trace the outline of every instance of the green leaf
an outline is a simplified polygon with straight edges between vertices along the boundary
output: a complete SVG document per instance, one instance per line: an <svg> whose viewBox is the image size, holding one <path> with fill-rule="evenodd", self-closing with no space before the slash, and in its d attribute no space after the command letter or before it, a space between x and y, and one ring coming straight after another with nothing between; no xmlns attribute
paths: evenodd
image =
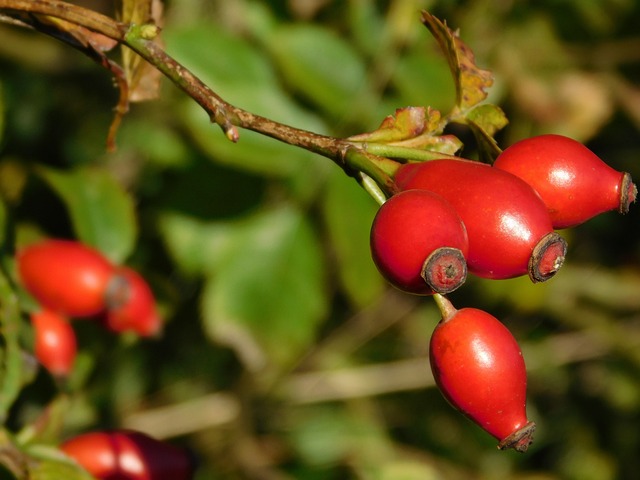
<svg viewBox="0 0 640 480"><path fill-rule="evenodd" d="M237 223L227 233L227 238L219 252L213 275L209 277L203 293L202 308L205 330L212 340L232 346L249 368L256 370L268 366L287 366L307 349L315 337L317 327L326 313L328 301L325 279L323 252L315 233L302 213L290 207L282 207L276 210L262 212Z"/></svg>
<svg viewBox="0 0 640 480"><path fill-rule="evenodd" d="M437 49L426 48L421 41L413 50L401 55L393 72L392 82L399 95L397 105L427 105L442 111L449 111L455 100L455 86L451 78L451 73L445 60Z"/></svg>
<svg viewBox="0 0 640 480"><path fill-rule="evenodd" d="M95 478L84 470L69 461L52 459L46 459L41 461L40 461L29 469L30 476L28 477L32 480L92 480Z"/></svg>
<svg viewBox="0 0 640 480"><path fill-rule="evenodd" d="M440 122L441 117L440 112L422 107L404 107L396 110L395 115L390 115L386 117L378 128L373 132L361 134L349 137L350 141L375 142L386 143L402 141L413 138L426 132L430 133L441 129Z"/></svg>
<svg viewBox="0 0 640 480"><path fill-rule="evenodd" d="M378 208L374 200L351 178L336 170L327 184L322 200L322 210L332 248L335 254L337 274L342 288L353 305L360 308L367 306L383 293L385 282L375 266L371 257L369 246L370 228Z"/></svg>
<svg viewBox="0 0 640 480"><path fill-rule="evenodd" d="M7 215L8 215L6 206L4 201L0 200L0 245L5 245L5 241L7 229L7 224L8 220Z"/></svg>
<svg viewBox="0 0 640 480"><path fill-rule="evenodd" d="M0 145L1 143L3 138L5 121L5 107L3 89L1 82L0 84Z"/></svg>
<svg viewBox="0 0 640 480"><path fill-rule="evenodd" d="M135 246L137 231L134 202L132 198L109 173L101 169L88 167L67 171L56 170L51 168L39 167L37 172L52 187L65 203L72 221L76 234L81 241L98 249L114 262L119 263L125 260L130 254Z"/></svg>
<svg viewBox="0 0 640 480"><path fill-rule="evenodd" d="M494 138L494 135L508 124L508 119L500 107L490 104L485 104L474 107L465 114L467 123L471 129L477 141L481 160L486 163L493 163L497 157L502 152Z"/></svg>
<svg viewBox="0 0 640 480"><path fill-rule="evenodd" d="M262 52L245 40L231 35L219 29L214 29L209 24L186 29L168 30L163 33L169 51L206 83L231 103L260 115L308 130L320 133L328 131L326 125L316 116L302 109L282 90L274 71ZM239 143L229 142L222 132L212 126L206 113L190 99L185 99L183 106L178 112L188 131L201 148L215 161L264 175L286 177L292 176L309 167L316 155L247 130L242 130Z"/></svg>
<svg viewBox="0 0 640 480"><path fill-rule="evenodd" d="M444 23L424 10L422 16L422 21L436 39L447 60L456 85L456 104L463 112L487 98L487 89L492 86L493 82L492 72L478 68L475 62L475 57L472 51L459 37L458 33L453 31Z"/></svg>
<svg viewBox="0 0 640 480"><path fill-rule="evenodd" d="M201 109L192 102L187 102L181 112L183 121L195 141L206 153L211 159L220 164L231 166L265 176L290 178L303 174L305 170L317 168L318 162L328 161L320 158L315 154L277 141L273 139L251 131L242 130L239 143L231 143L219 129L213 129L207 117Z"/></svg>
<svg viewBox="0 0 640 480"><path fill-rule="evenodd" d="M330 30L314 25L307 24L284 26L274 31L266 43L287 83L315 105L336 118L353 118L356 111L359 116L368 117L376 102L372 95L367 79L367 71L363 60L349 43Z"/></svg>
<svg viewBox="0 0 640 480"><path fill-rule="evenodd" d="M173 212L167 212L160 217L159 227L166 246L173 258L175 264L182 269L184 273L195 276L204 274L215 269L223 253L227 251L233 242L233 234L234 224L227 222L205 222L189 216Z"/></svg>
<svg viewBox="0 0 640 480"><path fill-rule="evenodd" d="M4 424L10 409L20 392L26 380L26 371L24 367L24 358L19 343L19 334L22 322L18 301L15 293L12 289L8 279L0 272L0 333L3 347L0 351L0 423Z"/></svg>

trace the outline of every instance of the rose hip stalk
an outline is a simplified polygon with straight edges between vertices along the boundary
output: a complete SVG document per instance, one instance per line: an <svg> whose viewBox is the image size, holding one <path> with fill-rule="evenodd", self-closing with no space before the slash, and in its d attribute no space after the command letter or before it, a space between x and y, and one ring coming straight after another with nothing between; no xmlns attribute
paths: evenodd
<svg viewBox="0 0 640 480"><path fill-rule="evenodd" d="M547 206L554 228L566 228L580 224L605 211L616 210L623 214L628 212L630 204L635 201L637 190L628 173L619 172L609 166L584 145L572 139L559 135L540 135L515 143L504 151L495 161L494 167L511 173L521 178L534 188Z"/></svg>
<svg viewBox="0 0 640 480"><path fill-rule="evenodd" d="M395 182L401 190L422 189L437 193L451 203L466 226L469 242L467 261L469 272L484 278L499 279L510 278L528 274L533 282L540 282L551 278L563 264L566 251L566 243L554 230L546 207L534 189L521 179L509 173L478 162L459 159L444 159L402 165L395 176Z"/></svg>
<svg viewBox="0 0 640 480"><path fill-rule="evenodd" d="M390 283L399 289L409 293L427 295L437 292L446 293L453 291L465 282L467 271L465 256L468 250L468 241L466 229L453 207L442 196L423 190L408 190L395 195L386 201L378 211L372 225L370 243L373 260L381 273Z"/></svg>
<svg viewBox="0 0 640 480"><path fill-rule="evenodd" d="M526 369L521 350L509 330L497 319L484 311L472 308L455 309L449 301L440 295L434 295L443 317L434 330L430 343L430 364L437 385L447 400L475 423L500 441L498 449L513 448L520 452L525 452L532 441L535 424L528 421L526 413Z"/></svg>

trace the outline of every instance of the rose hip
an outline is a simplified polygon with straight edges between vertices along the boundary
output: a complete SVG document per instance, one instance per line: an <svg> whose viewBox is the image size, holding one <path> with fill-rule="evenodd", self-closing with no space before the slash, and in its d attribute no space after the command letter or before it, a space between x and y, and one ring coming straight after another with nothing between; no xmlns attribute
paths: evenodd
<svg viewBox="0 0 640 480"><path fill-rule="evenodd" d="M395 175L395 182L401 190L422 189L437 193L451 203L466 226L469 242L467 261L469 271L481 277L495 279L504 279L528 274L533 282L545 281L553 276L563 264L566 251L566 242L554 231L547 209L538 194L523 180L509 173L478 162L459 159L443 159L417 163L404 164Z"/></svg>
<svg viewBox="0 0 640 480"><path fill-rule="evenodd" d="M17 264L19 276L24 287L44 308L73 317L93 316L105 308L104 294L110 278L114 271L112 264L98 251L79 242L67 240L51 239L24 248L17 254Z"/></svg>
<svg viewBox="0 0 640 480"><path fill-rule="evenodd" d="M415 294L427 295L435 292L446 293L455 290L465 281L467 272L465 257L468 250L468 241L466 229L453 207L442 196L423 190L408 190L395 195L386 201L378 211L372 225L370 241L373 260L381 273L391 284L404 291Z"/></svg>
<svg viewBox="0 0 640 480"><path fill-rule="evenodd" d="M525 139L510 146L495 160L494 167L511 173L521 178L533 187L542 198L548 209L554 228L566 228L580 224L603 212L617 210L623 214L628 212L630 204L635 201L637 190L628 173L617 171L605 163L594 153L581 143L565 136L549 134Z"/></svg>
<svg viewBox="0 0 640 480"><path fill-rule="evenodd" d="M75 332L67 319L59 314L48 310L42 310L31 314L31 322L35 332L34 347L34 352L37 359L52 375L60 377L67 376L72 371L77 351L77 345Z"/></svg>
<svg viewBox="0 0 640 480"><path fill-rule="evenodd" d="M467 308L456 310L446 298L436 294L435 298L442 313L442 318L434 330L430 343L430 365L437 385L445 397L452 405L475 423L500 441L499 449L513 448L521 452L527 451L536 424L528 421L526 413L526 370L522 353L515 339L507 328L493 316L479 309Z"/></svg>

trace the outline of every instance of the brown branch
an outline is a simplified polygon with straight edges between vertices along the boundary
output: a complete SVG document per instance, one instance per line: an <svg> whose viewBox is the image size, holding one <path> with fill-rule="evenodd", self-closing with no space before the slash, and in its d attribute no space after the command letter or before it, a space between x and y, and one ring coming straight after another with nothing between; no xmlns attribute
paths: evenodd
<svg viewBox="0 0 640 480"><path fill-rule="evenodd" d="M0 0L0 8L9 11L46 15L62 19L100 33L115 40L122 41L124 35L129 25L117 21L109 17L89 9L84 8L58 0Z"/></svg>
<svg viewBox="0 0 640 480"><path fill-rule="evenodd" d="M28 14L43 15L60 19L85 28L110 38L130 48L161 72L199 104L208 114L211 120L220 126L229 140L235 142L239 139L238 127L254 131L291 145L305 149L329 158L344 169L349 174L362 172L370 177L389 195L395 193L395 187L392 177L396 164L391 160L374 155L366 151L366 145L359 145L346 140L318 134L286 125L251 113L228 103L190 71L169 55L153 40L159 31L158 27L151 25L139 25L123 23L101 14L60 0L0 0L0 19L3 13L13 17Z"/></svg>

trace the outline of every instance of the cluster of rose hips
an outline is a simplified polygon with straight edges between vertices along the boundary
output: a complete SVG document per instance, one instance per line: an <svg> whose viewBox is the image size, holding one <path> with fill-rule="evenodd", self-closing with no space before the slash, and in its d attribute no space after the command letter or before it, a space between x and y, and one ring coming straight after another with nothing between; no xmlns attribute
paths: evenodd
<svg viewBox="0 0 640 480"><path fill-rule="evenodd" d="M430 361L436 384L451 404L500 441L499 447L527 451L535 425L526 416L526 372L521 350L509 330L492 315L477 309L467 308L456 310L443 295L463 285L468 273L487 279L506 279L528 274L533 282L547 281L559 270L565 259L567 243L555 230L576 226L603 212L615 210L625 214L638 194L629 174L614 170L581 143L560 135L542 135L518 142L501 153L492 166L465 159L445 159L403 164L393 177L399 191L381 206L373 222L371 233L372 256L379 270L391 284L408 293L434 296L442 313L442 319L435 329L430 342Z"/></svg>
<svg viewBox="0 0 640 480"><path fill-rule="evenodd" d="M49 239L27 246L17 253L17 268L19 280L27 292L37 301L39 308L31 313L31 321L35 332L34 352L39 362L55 376L64 377L71 373L77 350L76 335L68 319L77 318L89 318L100 319L109 330L117 333L132 331L141 336L151 336L157 333L161 326L161 320L158 314L153 293L146 281L138 272L126 266L116 266L97 250L76 241L55 239Z"/></svg>
<svg viewBox="0 0 640 480"><path fill-rule="evenodd" d="M112 431L96 431L83 434L70 439L63 443L60 448L66 455L73 459L97 480L188 480L193 477L194 469L192 458L186 451L168 443L157 440L140 432L128 430L114 430Z"/></svg>

